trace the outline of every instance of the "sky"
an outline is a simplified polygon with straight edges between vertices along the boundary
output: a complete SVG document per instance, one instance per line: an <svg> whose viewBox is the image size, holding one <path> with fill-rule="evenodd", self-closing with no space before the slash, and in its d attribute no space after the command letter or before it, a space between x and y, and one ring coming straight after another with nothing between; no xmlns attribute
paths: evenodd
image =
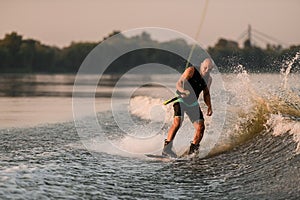
<svg viewBox="0 0 300 200"><path fill-rule="evenodd" d="M124 31L129 31L133 29L147 27L158 27L170 29L177 31L197 40L202 47L214 46L219 38L223 38L237 41L243 32L247 30L250 23L252 30L257 30L279 41L283 46L296 45L300 45L300 28L299 24L300 14L300 0L208 0L208 5L205 13L204 10L205 0L0 0L0 38L4 38L5 34L10 33L14 31L22 35L24 39L30 38L38 40L45 44L61 47L68 46L72 41L77 42L99 42L107 35L115 30ZM154 39L165 40L169 40L169 36L153 36ZM264 45L258 38L255 42L259 45ZM202 26L201 19L204 19Z"/></svg>

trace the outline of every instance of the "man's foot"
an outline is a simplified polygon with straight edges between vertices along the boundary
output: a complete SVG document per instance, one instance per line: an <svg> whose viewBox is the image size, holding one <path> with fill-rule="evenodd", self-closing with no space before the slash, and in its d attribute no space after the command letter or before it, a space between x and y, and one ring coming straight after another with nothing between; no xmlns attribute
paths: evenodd
<svg viewBox="0 0 300 200"><path fill-rule="evenodd" d="M177 156L175 152L174 153L172 149L173 143L173 141L169 141L165 140L164 145L163 152L162 150L162 155L168 157L176 158Z"/></svg>
<svg viewBox="0 0 300 200"><path fill-rule="evenodd" d="M199 144L195 145L196 144L191 143L190 148L188 153L189 155L194 153L198 152L200 144L199 146Z"/></svg>

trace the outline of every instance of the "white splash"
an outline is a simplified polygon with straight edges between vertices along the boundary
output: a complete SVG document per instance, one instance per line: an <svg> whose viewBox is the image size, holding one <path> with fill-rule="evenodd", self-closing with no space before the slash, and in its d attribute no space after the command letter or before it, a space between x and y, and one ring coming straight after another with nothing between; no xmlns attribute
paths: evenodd
<svg viewBox="0 0 300 200"><path fill-rule="evenodd" d="M145 120L149 120L157 122L159 122L163 120L167 122L171 122L172 116L171 108L168 104L168 106L164 106L163 104L163 100L158 98L154 98L146 96L135 96L137 97L133 97L130 101L129 109L131 114L139 117Z"/></svg>
<svg viewBox="0 0 300 200"><path fill-rule="evenodd" d="M289 61L285 64L287 64L287 68L286 69L282 68L281 71L281 75L282 73L284 77L283 80L283 88L285 89L289 88L288 85L288 75L289 75L292 68L292 66L295 62L296 61L300 58L300 52L297 52L296 54L291 61Z"/></svg>
<svg viewBox="0 0 300 200"><path fill-rule="evenodd" d="M293 136L293 140L297 143L297 147L295 151L296 155L300 153L300 122L298 121L296 121L286 118L279 114L272 114L269 120L267 121L266 126L270 128L268 129L271 130L273 135L276 136L280 136L285 134L288 133Z"/></svg>

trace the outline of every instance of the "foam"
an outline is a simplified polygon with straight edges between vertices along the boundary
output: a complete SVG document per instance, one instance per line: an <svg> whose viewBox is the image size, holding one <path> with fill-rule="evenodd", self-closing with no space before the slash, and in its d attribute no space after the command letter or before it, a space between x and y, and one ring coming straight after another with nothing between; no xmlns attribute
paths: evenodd
<svg viewBox="0 0 300 200"><path fill-rule="evenodd" d="M297 148L295 149L295 153L298 154L300 153L300 122L298 121L294 121L289 118L284 117L280 114L272 114L270 118L267 122L266 124L269 128L274 136L281 136L287 134L289 134L293 136L293 140L297 143Z"/></svg>

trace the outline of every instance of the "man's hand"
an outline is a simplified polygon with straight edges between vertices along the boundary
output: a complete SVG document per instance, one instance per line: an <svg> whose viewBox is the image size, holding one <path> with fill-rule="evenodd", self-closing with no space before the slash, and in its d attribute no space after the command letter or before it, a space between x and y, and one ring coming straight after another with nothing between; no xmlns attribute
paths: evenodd
<svg viewBox="0 0 300 200"><path fill-rule="evenodd" d="M211 116L213 112L211 107L208 107L207 110L207 116Z"/></svg>
<svg viewBox="0 0 300 200"><path fill-rule="evenodd" d="M183 97L188 97L190 95L190 91L188 90L183 90L185 91L181 92L180 96Z"/></svg>

